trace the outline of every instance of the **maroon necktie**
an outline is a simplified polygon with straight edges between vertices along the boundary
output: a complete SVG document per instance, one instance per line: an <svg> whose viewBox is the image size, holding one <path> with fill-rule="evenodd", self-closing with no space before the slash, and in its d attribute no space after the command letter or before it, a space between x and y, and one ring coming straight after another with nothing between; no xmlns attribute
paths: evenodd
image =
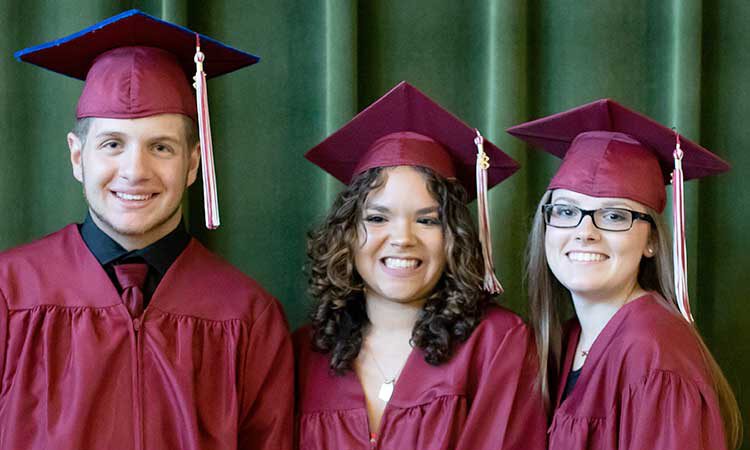
<svg viewBox="0 0 750 450"><path fill-rule="evenodd" d="M147 264L139 263L133 264L123 264L114 266L115 273L122 290L121 297L123 302L130 312L132 318L139 318L143 312L144 306L144 301L142 289L145 281L148 270Z"/></svg>

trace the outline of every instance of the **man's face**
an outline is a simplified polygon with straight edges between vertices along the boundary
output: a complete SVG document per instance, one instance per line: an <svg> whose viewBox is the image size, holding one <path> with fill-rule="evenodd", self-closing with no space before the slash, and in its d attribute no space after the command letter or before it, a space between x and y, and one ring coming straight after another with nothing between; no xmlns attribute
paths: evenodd
<svg viewBox="0 0 750 450"><path fill-rule="evenodd" d="M121 119L97 118L92 120L84 145L74 133L67 134L74 177L83 184L84 194L94 221L103 231L128 250L145 247L169 233L178 225L181 217L181 201L184 191L195 181L199 162L199 145L190 146L187 141L186 122L191 120L180 114L163 114L137 119Z"/></svg>

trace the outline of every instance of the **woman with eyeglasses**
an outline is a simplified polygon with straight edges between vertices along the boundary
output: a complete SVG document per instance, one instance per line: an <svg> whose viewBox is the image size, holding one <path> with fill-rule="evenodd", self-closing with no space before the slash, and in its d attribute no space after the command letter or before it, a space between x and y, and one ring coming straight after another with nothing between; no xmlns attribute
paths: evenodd
<svg viewBox="0 0 750 450"><path fill-rule="evenodd" d="M508 129L509 133L564 159L536 210L528 246L527 273L531 320L537 339L542 390L550 410L554 411L549 432L550 450L609 449L726 449L740 446L741 421L737 403L729 385L692 322L685 286L683 254L679 252L678 271L673 271L672 248L661 217L666 201L665 188L677 154L686 180L728 171L729 166L710 152L684 138L676 152L676 135L673 131L610 100L601 100ZM679 189L674 207L681 212ZM684 240L676 239L678 250L684 249ZM573 318L562 325L572 306ZM680 281L675 289L674 274Z"/></svg>

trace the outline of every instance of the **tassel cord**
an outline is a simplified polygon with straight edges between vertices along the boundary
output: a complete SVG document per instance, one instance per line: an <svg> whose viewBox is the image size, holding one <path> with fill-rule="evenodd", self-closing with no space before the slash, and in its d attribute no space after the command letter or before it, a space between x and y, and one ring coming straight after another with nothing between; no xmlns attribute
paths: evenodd
<svg viewBox="0 0 750 450"><path fill-rule="evenodd" d="M489 159L485 152L483 147L484 139L478 130L476 130L477 136L474 141L477 148L476 177L478 217L479 227L479 238L482 249L484 266L484 272L483 289L488 292L494 294L499 294L503 292L503 288L495 275L492 253L491 232L487 191L487 170L489 167Z"/></svg>
<svg viewBox="0 0 750 450"><path fill-rule="evenodd" d="M680 135L676 133L676 146L673 154L675 166L672 176L673 208L673 237L674 241L673 250L675 294L679 309L684 318L691 323L694 321L690 308L687 278L687 265L685 229L684 198L684 174L682 168L682 159L684 155L680 145Z"/></svg>
<svg viewBox="0 0 750 450"><path fill-rule="evenodd" d="M206 226L209 229L216 229L220 224L218 205L218 201L210 122L206 77L203 67L205 56L200 50L200 38L196 33L196 53L194 59L196 66L195 83L198 117L198 124L201 149L201 163L203 182L204 206Z"/></svg>

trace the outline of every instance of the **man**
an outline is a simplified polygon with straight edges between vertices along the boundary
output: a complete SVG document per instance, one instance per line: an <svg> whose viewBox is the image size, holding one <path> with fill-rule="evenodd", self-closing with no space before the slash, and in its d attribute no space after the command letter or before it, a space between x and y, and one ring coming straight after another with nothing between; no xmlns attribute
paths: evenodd
<svg viewBox="0 0 750 450"><path fill-rule="evenodd" d="M189 237L181 221L183 192L196 180L201 149L196 128L199 113L188 76L196 46L193 32L135 11L129 11L62 40L16 54L18 58L68 75L87 78L77 109L77 126L67 137L74 177L81 182L90 211L82 225L73 224L40 240L0 254L0 449L288 449L292 443L293 361L287 327L280 304L253 281ZM217 75L254 63L258 59L201 36L207 71Z"/></svg>

